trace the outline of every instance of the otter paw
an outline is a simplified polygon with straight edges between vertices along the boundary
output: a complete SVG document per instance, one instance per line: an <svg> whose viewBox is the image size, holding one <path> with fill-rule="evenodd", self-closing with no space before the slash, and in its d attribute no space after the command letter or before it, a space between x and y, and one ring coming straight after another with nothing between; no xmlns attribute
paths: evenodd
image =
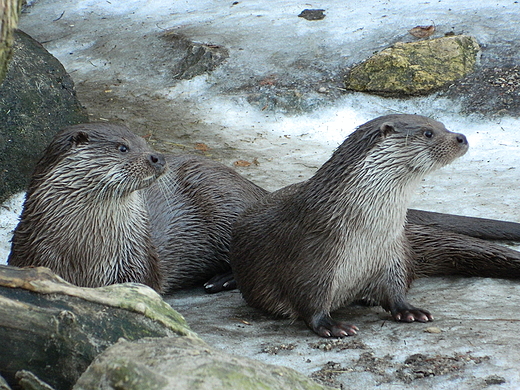
<svg viewBox="0 0 520 390"><path fill-rule="evenodd" d="M233 274L230 270L229 272L222 274L217 275L213 277L207 282L204 285L205 292L210 293L215 293L228 290L236 289L237 287Z"/></svg>
<svg viewBox="0 0 520 390"><path fill-rule="evenodd" d="M321 337L344 337L351 336L357 334L358 327L348 324L344 322L339 322L334 320L328 315L314 317L311 321L308 322L311 329Z"/></svg>
<svg viewBox="0 0 520 390"><path fill-rule="evenodd" d="M351 336L357 334L358 327L348 324L341 322L337 322L335 326L327 327L322 326L317 328L318 329L313 329L319 336L324 337L344 337Z"/></svg>
<svg viewBox="0 0 520 390"><path fill-rule="evenodd" d="M417 321L425 323L426 322L433 321L433 317L429 311L417 308L410 308L404 309L399 311L392 314L394 319L401 322L408 322L408 323Z"/></svg>

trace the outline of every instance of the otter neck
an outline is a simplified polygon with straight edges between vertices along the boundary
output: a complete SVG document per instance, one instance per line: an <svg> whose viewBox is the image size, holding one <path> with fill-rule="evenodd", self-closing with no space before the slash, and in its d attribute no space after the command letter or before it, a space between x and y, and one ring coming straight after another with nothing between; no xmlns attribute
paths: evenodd
<svg viewBox="0 0 520 390"><path fill-rule="evenodd" d="M149 237L148 217L142 194L138 190L118 198L102 199L84 195L75 197L73 192L47 203L45 197L39 196L34 197L41 201L35 209L42 214L41 227L52 244L41 243L40 253L43 257L60 264L60 268L68 280L74 283L93 287L134 280L142 281L142 273L147 270L146 262L152 250ZM77 274L88 275L88 280L75 280Z"/></svg>
<svg viewBox="0 0 520 390"><path fill-rule="evenodd" d="M372 234L378 227L383 231L401 231L405 223L407 209L414 190L424 175L418 172L413 172L406 165L397 163L390 166L381 167L381 162L366 158L353 164L335 161L331 158L314 176L305 183L306 195L301 199L306 203L306 207L311 208L313 217L324 218L323 222L336 227L344 226L347 221L355 220L356 227L365 226Z"/></svg>

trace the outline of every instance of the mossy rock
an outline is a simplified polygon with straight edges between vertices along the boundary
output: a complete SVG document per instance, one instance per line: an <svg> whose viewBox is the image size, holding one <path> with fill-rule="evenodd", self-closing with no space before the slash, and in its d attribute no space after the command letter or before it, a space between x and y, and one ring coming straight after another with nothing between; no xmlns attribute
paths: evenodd
<svg viewBox="0 0 520 390"><path fill-rule="evenodd" d="M16 30L12 57L5 80L0 85L0 203L9 196L26 188L35 165L43 150L58 131L67 126L88 121L88 116L76 97L73 81L59 61L28 35Z"/></svg>
<svg viewBox="0 0 520 390"><path fill-rule="evenodd" d="M376 54L364 62L354 67L346 77L345 82L346 88L350 90L395 96L427 94L465 76L474 70L480 48L474 37L461 35L440 38L410 43L399 43Z"/></svg>
<svg viewBox="0 0 520 390"><path fill-rule="evenodd" d="M291 369L267 364L250 359L231 355L211 348L201 340L184 337L182 338L146 338L136 342L120 341L98 356L77 382L72 390L114 390L118 389L135 390L145 389L150 390L228 390L232 389L249 390L269 389L274 390L323 390L331 388L320 385L303 375Z"/></svg>
<svg viewBox="0 0 520 390"><path fill-rule="evenodd" d="M171 308L157 293L147 286L129 283L99 288L81 288L68 283L44 267L23 269L9 266L0 266L0 338L2 346L0 350L0 373L11 386L19 385L20 376L26 380L29 376L20 374L26 370L57 390L69 390L96 356L122 338L130 341L146 337L198 337L189 328L183 317Z"/></svg>

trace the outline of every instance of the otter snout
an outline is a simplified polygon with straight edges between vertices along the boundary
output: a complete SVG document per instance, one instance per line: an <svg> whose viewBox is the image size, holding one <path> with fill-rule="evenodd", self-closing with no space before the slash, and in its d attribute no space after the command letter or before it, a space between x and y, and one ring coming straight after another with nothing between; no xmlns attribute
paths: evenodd
<svg viewBox="0 0 520 390"><path fill-rule="evenodd" d="M158 153L148 154L148 161L150 164L154 169L155 170L157 175L163 174L166 169L166 161L164 155Z"/></svg>
<svg viewBox="0 0 520 390"><path fill-rule="evenodd" d="M455 142L456 142L459 148L459 153L458 157L464 155L467 151L469 147L469 144L467 139L465 135L461 133L454 133Z"/></svg>
<svg viewBox="0 0 520 390"><path fill-rule="evenodd" d="M465 135L460 133L455 133L455 137L457 142L460 144L465 145L469 145L467 139Z"/></svg>

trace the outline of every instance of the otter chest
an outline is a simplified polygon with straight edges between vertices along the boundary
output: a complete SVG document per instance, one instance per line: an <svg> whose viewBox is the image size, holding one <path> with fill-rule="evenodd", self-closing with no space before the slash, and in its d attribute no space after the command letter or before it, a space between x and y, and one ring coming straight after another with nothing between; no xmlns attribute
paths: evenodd
<svg viewBox="0 0 520 390"><path fill-rule="evenodd" d="M336 265L334 272L331 291L333 306L336 308L353 301L378 294L375 290L377 285L382 285L382 280L387 275L389 270L396 266L400 267L406 260L406 253L404 245L405 240L403 227L401 223L385 229L375 229L373 225L368 225L362 228L345 232L343 241L336 252Z"/></svg>

